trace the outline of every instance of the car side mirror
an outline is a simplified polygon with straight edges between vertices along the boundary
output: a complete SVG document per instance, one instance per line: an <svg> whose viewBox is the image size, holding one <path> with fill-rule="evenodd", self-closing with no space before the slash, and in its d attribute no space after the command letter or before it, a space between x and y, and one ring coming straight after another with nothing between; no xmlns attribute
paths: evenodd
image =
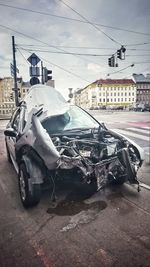
<svg viewBox="0 0 150 267"><path fill-rule="evenodd" d="M4 131L5 136L12 137L16 137L17 136L17 132L12 128L9 128Z"/></svg>

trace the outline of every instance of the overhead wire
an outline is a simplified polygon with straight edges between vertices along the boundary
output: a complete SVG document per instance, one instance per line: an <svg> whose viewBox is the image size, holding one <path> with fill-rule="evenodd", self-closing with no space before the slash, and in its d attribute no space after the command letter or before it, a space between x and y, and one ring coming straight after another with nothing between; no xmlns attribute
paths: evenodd
<svg viewBox="0 0 150 267"><path fill-rule="evenodd" d="M117 41L109 35L107 34L102 30L90 21L84 16L73 8L67 4L62 0L57 0L62 3L75 13L87 22L92 26L99 32L103 34L109 39L115 43L121 45L122 45L121 43Z"/></svg>
<svg viewBox="0 0 150 267"><path fill-rule="evenodd" d="M111 55L112 54L99 54L83 53L67 52L60 52L56 51L44 50L38 49L24 48L20 46L19 45L20 49L27 51L32 51L36 52L36 51L40 52L51 53L61 54L70 55L80 55L85 56L100 57L107 57ZM150 56L149 54L137 55L139 54L135 55L134 54L132 55L126 55L126 57L130 57L134 56L138 57L139 56L148 56L146 57Z"/></svg>
<svg viewBox="0 0 150 267"><path fill-rule="evenodd" d="M26 37L34 40L45 44L51 47L52 47L56 48L54 46L50 46L50 45L36 38L32 37L28 35L15 30L9 27L5 26L1 24L0 23L0 27L10 30L17 33L18 34L19 34ZM51 64L57 67L66 72L67 72L72 75L76 77L89 83L89 81L76 74L75 74L72 72L68 70L67 70L64 68L56 64L49 61L50 65ZM48 62L45 58L44 60L46 62Z"/></svg>
<svg viewBox="0 0 150 267"><path fill-rule="evenodd" d="M36 49L32 50L34 49L29 49L28 47L28 49L20 47L20 49L27 51L32 51L36 52L36 51L40 52L51 53L61 54L70 55L78 55L87 56L91 56L95 57L93 56L99 56L101 57L106 56L110 56L110 54L96 54L84 53L80 53L66 52L54 51L46 50Z"/></svg>
<svg viewBox="0 0 150 267"><path fill-rule="evenodd" d="M96 47L80 46L70 46L58 45L60 46L56 45L54 46L58 48L62 48L77 49L83 49L98 50L114 50L114 48L100 47ZM46 47L45 45L41 45L25 44L17 44L17 46L22 47ZM150 49L142 49L132 48L128 48L129 51L150 51Z"/></svg>
<svg viewBox="0 0 150 267"><path fill-rule="evenodd" d="M9 4L8 6L8 4L0 3L0 6L6 7L10 8L24 11L34 13L43 15L50 16L58 18L67 20L72 21L81 22L79 23L89 24L89 22L84 20L81 20L73 18L62 16L54 14L48 13L43 11L39 11L27 8L20 7L16 6L13 5L13 6ZM129 32L137 34L150 36L150 33L145 33L132 30L126 29L119 27L106 25L99 23L97 23L91 22L95 25L103 27L112 29L116 30Z"/></svg>
<svg viewBox="0 0 150 267"><path fill-rule="evenodd" d="M17 48L17 52L18 50L19 52L26 62L27 63L30 65L30 64L23 54L22 53L19 48Z"/></svg>
<svg viewBox="0 0 150 267"><path fill-rule="evenodd" d="M50 45L50 44L40 40L34 37L27 34L23 33L11 28L4 25L0 24L0 28L1 27L10 31L12 31L18 34L33 40L37 42L39 42L49 47L50 47L54 48L63 52L67 52L65 50L57 47L53 45ZM89 60L80 56L75 55L71 55L73 56L88 62L89 63ZM90 59L90 63L91 62L100 66L97 62L96 64L93 60L91 61Z"/></svg>
<svg viewBox="0 0 150 267"><path fill-rule="evenodd" d="M126 67L114 72L106 74L108 75L106 76L110 76L110 75L118 73L123 71L124 70L128 69L130 67L134 67L135 65L136 64L132 64L130 65L129 65Z"/></svg>
<svg viewBox="0 0 150 267"><path fill-rule="evenodd" d="M0 28L1 27L14 32L21 35L26 37L30 39L34 39L33 40L44 44L50 47L52 47L64 52L66 52L65 50L58 48L54 47L56 46L50 45L49 44L38 39L31 36L18 31L4 25L0 24ZM74 55L73 56L81 58L82 60L86 60L78 56ZM81 77L75 74L75 76L81 79L82 79ZM63 70L67 72L68 71L66 69L62 68ZM68 73L72 74L73 75L73 73L71 73L69 70ZM84 81L88 81L86 80L84 79ZM57 65L56 65L57 67L59 66Z"/></svg>
<svg viewBox="0 0 150 267"><path fill-rule="evenodd" d="M63 67L59 66L59 65L48 60L40 56L40 59L44 60L43 61L48 63L66 72L67 73L71 74L71 75L80 79L89 83L91 83L91 81L89 81L78 75L68 70L67 70ZM31 56L31 51L30 54Z"/></svg>

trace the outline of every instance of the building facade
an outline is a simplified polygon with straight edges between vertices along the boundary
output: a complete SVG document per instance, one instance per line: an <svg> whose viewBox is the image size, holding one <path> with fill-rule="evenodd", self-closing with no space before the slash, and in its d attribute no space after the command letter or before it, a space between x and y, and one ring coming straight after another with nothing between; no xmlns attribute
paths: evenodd
<svg viewBox="0 0 150 267"><path fill-rule="evenodd" d="M142 74L133 74L133 78L136 84L137 90L137 104L145 105L146 104L150 105L150 74L148 74L145 76Z"/></svg>
<svg viewBox="0 0 150 267"><path fill-rule="evenodd" d="M9 117L12 113L15 107L14 96L14 92L12 91L13 85L13 79L10 77L6 77L2 79L0 79L0 117Z"/></svg>
<svg viewBox="0 0 150 267"><path fill-rule="evenodd" d="M0 78L0 118L10 118L11 115L15 108L15 95L13 90L12 90L14 86L14 81L12 77L3 77L5 78ZM17 85L18 89L19 99L25 98L24 97L28 91L30 86L29 83L27 83L23 82L22 78L18 78Z"/></svg>
<svg viewBox="0 0 150 267"><path fill-rule="evenodd" d="M135 82L131 79L101 79L94 82L81 90L75 92L74 98L75 100L75 104L76 104L86 109L95 108L101 108L106 107L119 106L128 107L135 104L136 102L136 86Z"/></svg>

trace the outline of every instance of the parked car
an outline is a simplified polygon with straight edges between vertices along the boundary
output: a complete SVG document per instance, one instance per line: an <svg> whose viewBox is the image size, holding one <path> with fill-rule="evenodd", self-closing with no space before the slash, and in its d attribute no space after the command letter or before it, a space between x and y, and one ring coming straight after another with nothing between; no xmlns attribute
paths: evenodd
<svg viewBox="0 0 150 267"><path fill-rule="evenodd" d="M42 85L34 85L25 98L16 109L4 133L5 137L7 153L9 162L12 162L18 174L18 180L20 196L24 207L29 207L39 203L41 195L41 186L45 183L51 183L55 185L56 181L68 179L75 179L80 184L84 184L99 190L107 184L112 183L123 183L127 181L138 184L137 175L137 171L142 164L144 158L143 150L136 144L129 139L113 131L108 129L105 125L100 123L87 112L77 106L71 105L67 102L57 90L48 86Z"/></svg>
<svg viewBox="0 0 150 267"><path fill-rule="evenodd" d="M148 111L150 112L150 105L148 104L138 104L137 106L136 104L136 108L135 106L133 110L135 111L139 111L143 112Z"/></svg>

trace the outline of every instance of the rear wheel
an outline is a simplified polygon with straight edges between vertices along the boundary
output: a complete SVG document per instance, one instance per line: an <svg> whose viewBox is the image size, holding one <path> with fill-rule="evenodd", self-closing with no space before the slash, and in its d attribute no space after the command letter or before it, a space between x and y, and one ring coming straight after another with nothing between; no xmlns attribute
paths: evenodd
<svg viewBox="0 0 150 267"><path fill-rule="evenodd" d="M29 180L30 177L27 171L25 163L21 163L20 165L18 178L19 186L20 197L24 207L30 207L34 206L38 204L40 200L41 192L40 184L31 184Z"/></svg>

